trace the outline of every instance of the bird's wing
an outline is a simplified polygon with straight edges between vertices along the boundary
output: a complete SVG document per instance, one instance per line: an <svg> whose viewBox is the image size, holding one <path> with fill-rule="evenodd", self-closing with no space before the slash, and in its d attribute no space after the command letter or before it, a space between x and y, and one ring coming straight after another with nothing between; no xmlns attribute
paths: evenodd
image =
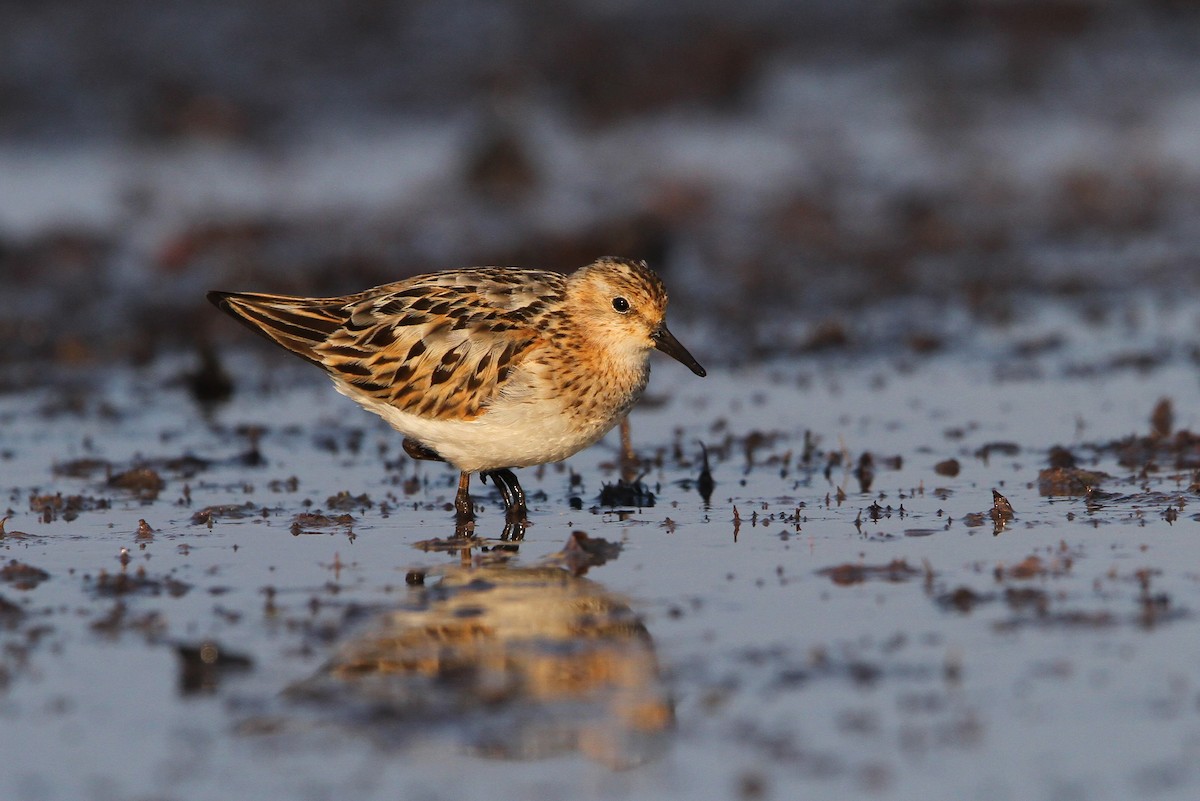
<svg viewBox="0 0 1200 801"><path fill-rule="evenodd" d="M342 298L309 299L257 294L209 293L216 304L256 331L329 371L332 375L360 391L406 412L430 419L478 418L503 386L520 360L541 338L535 322L561 297L566 279L558 273L498 268L482 268L421 276Z"/></svg>

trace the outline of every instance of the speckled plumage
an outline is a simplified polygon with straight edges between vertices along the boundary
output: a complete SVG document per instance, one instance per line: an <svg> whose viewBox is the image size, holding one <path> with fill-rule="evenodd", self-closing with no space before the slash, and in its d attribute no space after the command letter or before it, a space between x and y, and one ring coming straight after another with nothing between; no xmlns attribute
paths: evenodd
<svg viewBox="0 0 1200 801"><path fill-rule="evenodd" d="M252 293L209 293L210 300L252 329L327 370L339 391L386 419L396 429L465 473L526 466L560 460L597 441L623 417L644 391L649 374L648 352L657 346L702 376L705 371L664 327L667 295L661 280L642 263L605 257L569 275L529 269L487 267L423 275L344 297L311 299Z"/></svg>

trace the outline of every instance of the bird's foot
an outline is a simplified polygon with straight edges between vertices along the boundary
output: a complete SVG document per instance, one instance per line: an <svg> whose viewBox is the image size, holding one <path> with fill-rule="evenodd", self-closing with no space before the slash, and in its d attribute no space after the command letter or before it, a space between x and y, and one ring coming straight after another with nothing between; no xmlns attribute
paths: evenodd
<svg viewBox="0 0 1200 801"><path fill-rule="evenodd" d="M445 461L436 451L409 437L405 437L402 442L402 446L406 453L412 458L417 460L434 461Z"/></svg>

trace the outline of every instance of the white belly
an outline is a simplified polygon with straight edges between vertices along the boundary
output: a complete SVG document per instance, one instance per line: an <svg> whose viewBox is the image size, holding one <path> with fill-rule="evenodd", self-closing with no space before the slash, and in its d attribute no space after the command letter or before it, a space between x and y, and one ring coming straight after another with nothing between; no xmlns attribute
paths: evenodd
<svg viewBox="0 0 1200 801"><path fill-rule="evenodd" d="M498 404L474 420L428 419L402 411L393 406L362 395L342 382L334 380L337 390L385 419L396 430L432 449L460 470L470 472L503 468L523 467L561 460L595 443L619 421L620 417L590 421L581 426L578 419L565 414L560 401L553 398Z"/></svg>

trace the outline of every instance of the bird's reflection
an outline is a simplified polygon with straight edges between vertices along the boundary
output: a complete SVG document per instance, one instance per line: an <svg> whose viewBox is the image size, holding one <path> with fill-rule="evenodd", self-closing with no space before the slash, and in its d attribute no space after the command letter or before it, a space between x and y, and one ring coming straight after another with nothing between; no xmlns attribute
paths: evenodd
<svg viewBox="0 0 1200 801"><path fill-rule="evenodd" d="M654 758L663 751L674 720L673 706L661 678L650 635L627 601L580 574L615 554L620 547L575 532L562 552L533 567L500 564L446 567L426 574L424 586L414 587L409 604L373 620L366 633L346 643L316 675L288 689L289 699L318 705L366 733L403 743L411 737L452 737L467 750L480 755L506 759L534 759L574 751L615 767L629 767Z"/></svg>

